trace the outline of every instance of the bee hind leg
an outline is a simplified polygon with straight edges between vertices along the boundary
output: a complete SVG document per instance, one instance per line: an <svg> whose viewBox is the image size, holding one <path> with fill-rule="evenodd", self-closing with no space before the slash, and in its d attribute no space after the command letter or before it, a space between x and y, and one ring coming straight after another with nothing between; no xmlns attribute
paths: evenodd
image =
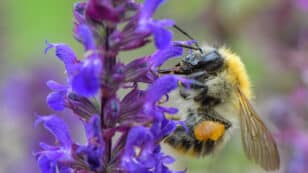
<svg viewBox="0 0 308 173"><path fill-rule="evenodd" d="M186 152L192 147L194 140L190 133L187 133L186 129L181 126L178 126L175 130L171 135L165 137L163 141L168 144L174 148L183 151L181 152Z"/></svg>
<svg viewBox="0 0 308 173"><path fill-rule="evenodd" d="M211 111L200 113L205 119L218 122L222 123L224 125L225 129L229 129L232 125L232 123L228 120L221 116L220 114L213 110L212 109Z"/></svg>

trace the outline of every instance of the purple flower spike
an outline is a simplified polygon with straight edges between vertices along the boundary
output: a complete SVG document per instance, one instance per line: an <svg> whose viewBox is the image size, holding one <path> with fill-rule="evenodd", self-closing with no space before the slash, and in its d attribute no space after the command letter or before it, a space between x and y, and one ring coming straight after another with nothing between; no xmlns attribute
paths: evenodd
<svg viewBox="0 0 308 173"><path fill-rule="evenodd" d="M74 172L78 173L107 172L144 173L167 173L171 172L166 165L171 163L175 160L161 151L159 143L175 129L178 122L164 118L166 113L173 114L177 112L177 108L167 107L159 104L159 100L177 87L179 81L185 85L189 86L190 81L174 75L165 75L160 77L157 70L163 63L172 58L182 55L183 49L174 45L172 38L172 31L167 29L175 24L171 19L154 20L152 16L158 7L162 4L163 0L146 0L143 4L132 0L88 0L84 2L76 3L74 7L75 24L74 33L76 40L80 42L84 48L83 57L78 60L76 54L68 45L47 43L46 52L54 47L57 56L65 65L67 73L67 83L61 84L52 80L48 81L47 85L52 91L47 97L47 105L58 112L69 108L82 122L87 139L86 144L81 145L72 141L68 128L62 119L54 115L39 117L34 124L43 123L46 129L52 133L58 141L57 146L44 143L39 144L43 150L35 153L39 165L42 173L53 173L57 172L64 173ZM121 51L136 50L151 42L156 46L157 50L153 53L144 57L136 58L129 62L119 60L118 56ZM123 91L127 93L123 99L119 94ZM144 83L148 86L146 90L140 88Z"/></svg>

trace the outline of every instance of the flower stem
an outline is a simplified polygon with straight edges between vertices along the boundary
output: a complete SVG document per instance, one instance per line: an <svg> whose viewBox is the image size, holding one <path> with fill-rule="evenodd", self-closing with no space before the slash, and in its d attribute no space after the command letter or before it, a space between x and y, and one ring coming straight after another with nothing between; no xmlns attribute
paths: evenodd
<svg viewBox="0 0 308 173"><path fill-rule="evenodd" d="M102 75L105 75L107 80L105 81L108 85L108 79L111 74L112 74L112 70L116 62L115 59L116 57L111 55L110 51L109 38L111 30L110 28L106 27L105 29L105 33L104 52L102 61L105 66L105 74ZM109 92L108 93L108 89L109 88L105 89L103 85L101 88L101 126L104 133L104 129L108 128L111 125L106 124L105 120L103 119L105 118L104 113L105 105L114 94ZM105 135L107 134L103 135L104 141L106 142L105 145L106 158L105 159L105 169L108 170L108 163L110 162L111 158L112 142L112 138L109 134ZM107 92L105 92L106 89Z"/></svg>

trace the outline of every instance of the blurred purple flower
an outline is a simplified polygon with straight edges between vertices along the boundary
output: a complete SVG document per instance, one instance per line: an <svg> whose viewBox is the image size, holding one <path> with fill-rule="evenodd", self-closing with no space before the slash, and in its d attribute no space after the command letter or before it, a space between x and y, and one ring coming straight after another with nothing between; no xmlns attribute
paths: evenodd
<svg viewBox="0 0 308 173"><path fill-rule="evenodd" d="M84 47L85 53L83 59L79 60L73 50L65 44L48 44L45 52L54 47L57 57L64 63L67 74L67 84L61 84L51 80L46 83L52 91L47 97L47 104L56 111L61 111L67 108L73 111L80 119L84 125L87 138L87 145L78 144L72 140L66 123L56 115L41 116L37 119L35 124L43 123L45 128L56 137L58 145L53 146L43 143L41 144L42 150L35 153L37 160L42 172L79 172L171 172L166 165L172 163L174 159L164 154L160 149L159 143L163 138L174 130L177 122L165 118L164 113L175 114L177 109L164 107L158 104L160 99L178 86L179 81L184 84L189 84L190 81L174 75L166 75L160 78L156 69L169 59L181 55L184 51L172 41L172 32L166 29L175 23L168 19L155 20L151 17L163 0L146 0L144 4L129 0L88 0L90 1L77 3L74 7L75 25L74 31L75 37ZM151 55L138 58L126 64L121 63L117 60L117 56L120 51L137 49L150 42L150 36L154 36L154 42L158 50ZM123 99L119 99L118 89L127 89L128 93ZM141 82L149 84L146 90L140 89L138 84ZM115 137L116 132L120 137ZM123 27L117 27L120 23Z"/></svg>
<svg viewBox="0 0 308 173"><path fill-rule="evenodd" d="M308 11L308 1L306 0L295 0L296 2L296 4L298 8L303 10Z"/></svg>
<svg viewBox="0 0 308 173"><path fill-rule="evenodd" d="M71 169L77 169L87 166L90 170L94 170L98 167L101 166L101 162L98 158L103 155L104 151L104 144L102 140L102 136L101 132L100 123L98 116L94 116L85 124L85 128L87 135L88 143L84 146L76 144L72 141L69 130L65 122L61 119L55 115L51 115L47 116L41 116L36 120L35 124L44 123L44 126L49 132L53 134L57 141L59 141L60 146L51 146L41 142L41 146L44 150L35 154L42 172L56 172L56 168L61 168L66 170Z"/></svg>
<svg viewBox="0 0 308 173"><path fill-rule="evenodd" d="M14 122L10 126L10 130L15 129L19 131L15 138L19 138L22 142L20 149L21 151L16 155L17 159L10 160L10 166L1 168L7 172L39 172L38 168L35 164L35 159L30 153L39 149L38 142L43 141L49 143L53 141L50 138L50 134L42 128L39 127L34 130L33 123L35 118L34 112L46 113L51 111L45 103L42 95L47 95L49 91L47 87L43 85L47 80L51 78L59 80L61 72L57 71L52 65L38 64L28 68L27 70L23 69L13 73L6 79L4 81L1 87L1 103L4 107L7 115L3 114L3 117L7 116L8 120ZM65 118L69 123L72 128L72 132L75 134L76 130L80 125L76 117L72 117L69 112L64 112L68 114ZM7 155L5 153L11 151L4 151L3 156ZM24 98L30 98L26 102ZM12 148L15 154L16 148Z"/></svg>

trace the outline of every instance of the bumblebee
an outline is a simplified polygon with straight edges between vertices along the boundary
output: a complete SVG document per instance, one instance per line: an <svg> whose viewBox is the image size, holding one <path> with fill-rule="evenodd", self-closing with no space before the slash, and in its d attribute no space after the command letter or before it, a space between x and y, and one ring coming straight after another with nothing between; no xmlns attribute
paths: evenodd
<svg viewBox="0 0 308 173"><path fill-rule="evenodd" d="M267 171L279 169L280 163L279 153L274 139L267 127L258 115L251 104L252 94L250 81L245 68L239 56L224 47L216 48L207 46L200 48L199 43L195 43L196 47L185 45L178 45L180 46L196 50L189 54L174 67L167 69L160 70L161 73L172 73L185 76L193 81L189 89L181 86L169 95L169 106L174 106L180 108L177 116L184 120L186 126L178 126L173 133L165 138L164 142L179 151L195 156L204 156L210 154L225 143L227 136L227 132L232 133L236 127L240 127L241 133L241 139L246 156L258 164ZM193 38L178 27L174 27L190 38Z"/></svg>

